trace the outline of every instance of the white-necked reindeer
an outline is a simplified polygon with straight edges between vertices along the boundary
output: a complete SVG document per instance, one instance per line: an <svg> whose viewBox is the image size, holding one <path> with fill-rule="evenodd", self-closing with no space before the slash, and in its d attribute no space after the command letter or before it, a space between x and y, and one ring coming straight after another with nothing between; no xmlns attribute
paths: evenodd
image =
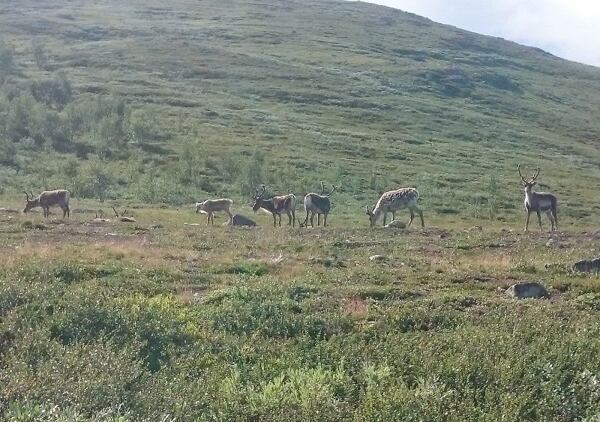
<svg viewBox="0 0 600 422"><path fill-rule="evenodd" d="M286 213L289 219L288 224L295 227L295 218L296 198L294 194L274 196L268 199L264 199L266 188L263 184L261 193L257 188L252 207L253 211L256 212L261 208L271 213L273 217L274 227L277 227L276 217L279 216L279 226L281 226L281 214Z"/></svg>
<svg viewBox="0 0 600 422"><path fill-rule="evenodd" d="M336 189L336 185L332 185L332 190L327 194L325 194L325 187L323 182L321 182L321 194L311 193L306 194L304 198L304 208L306 212L306 217L304 221L300 226L305 227L308 225L309 214L310 216L310 223L311 227L314 227L314 215L317 214L317 224L320 226L321 215L323 215L323 223L325 228L327 225L327 218L331 208L330 197Z"/></svg>
<svg viewBox="0 0 600 422"><path fill-rule="evenodd" d="M419 194L417 190L413 188L400 188L400 189L389 191L382 194L375 206L371 211L367 205L366 209L366 213L369 217L371 227L375 226L378 220L383 216L383 225L386 226L386 221L387 213L392 212L392 219L395 220L395 212L404 208L408 208L410 212L410 219L408 225L410 226L414 218L415 211L419 214L422 227L424 227L424 223L423 214L417 204L419 198Z"/></svg>
<svg viewBox="0 0 600 422"><path fill-rule="evenodd" d="M49 208L52 206L59 206L63 212L63 220L66 216L70 216L70 210L69 205L70 195L69 191L60 188L59 190L43 191L35 198L32 192L30 199L28 192L24 192L26 195L26 204L23 212L26 213L33 208L40 207L42 208L44 217L49 217Z"/></svg>
<svg viewBox="0 0 600 422"><path fill-rule="evenodd" d="M207 214L207 224L214 224L214 212L224 212L228 214L229 218L229 223L231 224L233 217L231 212L231 208L233 204L233 200L225 198L221 198L223 199L205 200L205 201L196 203L196 213L200 213Z"/></svg>
<svg viewBox="0 0 600 422"><path fill-rule="evenodd" d="M541 212L546 212L547 215L551 222L551 230L553 231L558 228L557 214L557 205L558 201L555 195L545 192L535 192L531 189L536 185L536 180L540 172L540 168L537 168L535 175L528 180L524 178L518 164L518 171L521 178L521 183L524 188L525 196L524 205L527 216L526 218L525 233L528 229L531 212L536 212L540 229L542 231Z"/></svg>

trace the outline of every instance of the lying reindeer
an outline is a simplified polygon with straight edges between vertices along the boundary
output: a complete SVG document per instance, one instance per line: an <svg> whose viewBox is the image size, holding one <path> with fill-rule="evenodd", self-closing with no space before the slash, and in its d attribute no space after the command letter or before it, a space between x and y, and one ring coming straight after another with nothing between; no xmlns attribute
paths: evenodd
<svg viewBox="0 0 600 422"><path fill-rule="evenodd" d="M43 210L44 217L49 217L49 208L55 205L60 207L63 212L63 220L66 216L70 216L70 212L69 203L70 195L69 191L62 189L57 190L45 191L41 192L39 196L35 197L31 192L31 199L28 193L24 192L26 195L26 204L23 212L26 213L32 209L40 206Z"/></svg>
<svg viewBox="0 0 600 422"><path fill-rule="evenodd" d="M227 213L229 217L229 224L233 223L232 222L233 216L231 212L231 208L233 204L233 200L224 198L224 199L205 200L205 201L196 203L196 213L200 213L207 214L207 224L214 224L214 213L217 212L222 211Z"/></svg>
<svg viewBox="0 0 600 422"><path fill-rule="evenodd" d="M263 199L266 189L265 185L262 185L262 193L257 188L252 207L253 211L256 212L261 208L271 213L273 217L274 227L277 227L276 218L279 215L279 226L281 226L281 214L286 213L288 216L288 225L295 227L295 219L296 197L292 194L278 196L274 196L269 199Z"/></svg>

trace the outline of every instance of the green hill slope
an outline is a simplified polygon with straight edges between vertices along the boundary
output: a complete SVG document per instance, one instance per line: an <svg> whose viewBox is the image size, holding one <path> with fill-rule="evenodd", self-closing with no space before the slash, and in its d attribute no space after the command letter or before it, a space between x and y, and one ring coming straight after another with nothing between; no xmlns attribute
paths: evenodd
<svg viewBox="0 0 600 422"><path fill-rule="evenodd" d="M364 3L329 1L172 1L168 7L159 1L49 2L7 2L0 6L3 93L0 97L0 185L6 194L49 186L67 186L79 197L126 198L156 202L182 203L204 196L229 195L246 200L257 183L266 182L275 190L292 190L299 194L317 188L319 179L343 185L337 201L359 211L359 206L374 201L379 192L399 185L419 187L428 214L469 221L478 218L512 218L520 212L521 195L515 164L542 168L541 181L560 196L565 224L591 224L599 221L600 197L593 194L600 183L600 70L560 59L533 48L440 25L414 15Z"/></svg>

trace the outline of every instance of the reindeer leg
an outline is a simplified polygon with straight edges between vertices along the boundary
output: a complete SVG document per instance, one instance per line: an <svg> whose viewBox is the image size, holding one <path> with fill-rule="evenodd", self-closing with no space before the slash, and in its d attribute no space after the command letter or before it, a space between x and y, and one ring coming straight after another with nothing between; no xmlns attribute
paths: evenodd
<svg viewBox="0 0 600 422"><path fill-rule="evenodd" d="M274 227L277 227L277 222L276 224L277 218L277 214L273 213L272 216L273 214Z"/></svg>
<svg viewBox="0 0 600 422"><path fill-rule="evenodd" d="M296 219L295 215L295 211L293 208L292 213L292 226L295 227L295 223Z"/></svg>
<svg viewBox="0 0 600 422"><path fill-rule="evenodd" d="M385 226L386 225L387 213L388 212L384 212L383 217L383 226Z"/></svg>
<svg viewBox="0 0 600 422"><path fill-rule="evenodd" d="M536 212L538 220L540 231L542 231L542 228L541 215L539 210L536 211Z"/></svg>
<svg viewBox="0 0 600 422"><path fill-rule="evenodd" d="M314 219L315 213L312 211L311 210L310 223L312 228L314 228Z"/></svg>
<svg viewBox="0 0 600 422"><path fill-rule="evenodd" d="M392 221L395 221L395 211L392 211Z"/></svg>
<svg viewBox="0 0 600 422"><path fill-rule="evenodd" d="M424 227L424 222L423 213L421 209L420 208L416 208L417 211L420 217L421 222L423 229Z"/></svg>
<svg viewBox="0 0 600 422"><path fill-rule="evenodd" d="M317 223L319 227L321 223L321 214L319 213L317 213Z"/></svg>
<svg viewBox="0 0 600 422"><path fill-rule="evenodd" d="M558 226L557 213L556 208L553 208L552 210L552 214L554 221L555 225L555 229L558 230Z"/></svg>
<svg viewBox="0 0 600 422"><path fill-rule="evenodd" d="M327 218L328 214L326 212L324 215L324 227L328 226L327 225Z"/></svg>
<svg viewBox="0 0 600 422"><path fill-rule="evenodd" d="M528 226L529 224L531 211L529 210L527 210L526 225L524 231L525 232L529 231L528 230Z"/></svg>
<svg viewBox="0 0 600 422"><path fill-rule="evenodd" d="M281 217L282 219L281 214L278 214L279 218L278 224L279 222L279 227L281 227Z"/></svg>
<svg viewBox="0 0 600 422"><path fill-rule="evenodd" d="M412 208L408 210L410 211L410 217L409 221L408 226L412 226L411 225L414 219L414 212Z"/></svg>
<svg viewBox="0 0 600 422"><path fill-rule="evenodd" d="M306 212L306 217L303 223L304 226L307 227L309 218L310 211L308 209Z"/></svg>
<svg viewBox="0 0 600 422"><path fill-rule="evenodd" d="M546 214L548 218L551 223L551 231L554 231L554 221L550 211L546 211Z"/></svg>

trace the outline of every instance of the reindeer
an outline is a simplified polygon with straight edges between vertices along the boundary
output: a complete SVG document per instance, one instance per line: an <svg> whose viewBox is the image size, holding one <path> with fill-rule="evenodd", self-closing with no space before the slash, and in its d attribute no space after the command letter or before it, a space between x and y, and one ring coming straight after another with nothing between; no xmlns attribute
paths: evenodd
<svg viewBox="0 0 600 422"><path fill-rule="evenodd" d="M540 214L543 210L547 215L551 222L551 230L553 231L558 228L557 214L557 200L556 196L550 193L542 192L535 192L531 189L536 185L536 180L540 172L540 168L537 168L534 176L527 180L522 175L519 163L518 167L518 171L521 178L521 183L524 188L525 197L524 201L524 205L527 216L526 219L526 223L524 231L527 232L531 213L536 212L540 229L542 231L541 214Z"/></svg>
<svg viewBox="0 0 600 422"><path fill-rule="evenodd" d="M26 213L30 210L37 207L42 207L44 216L45 217L49 217L49 208L55 205L59 206L63 211L63 220L66 216L70 216L69 202L70 194L68 190L58 189L60 190L45 191L41 192L39 196L34 197L33 193L24 192L26 195L26 204L23 212ZM29 196L31 193L31 199Z"/></svg>
<svg viewBox="0 0 600 422"><path fill-rule="evenodd" d="M279 226L281 226L281 214L286 213L289 219L288 224L295 227L295 217L296 199L295 195L291 194L275 196L269 199L263 199L266 189L265 185L262 185L262 190L260 194L258 188L256 191L252 208L255 213L261 208L271 213L273 217L274 227L277 227L276 218L279 215Z"/></svg>
<svg viewBox="0 0 600 422"><path fill-rule="evenodd" d="M306 217L303 223L299 223L301 227L307 227L308 225L309 213L310 215L310 223L311 227L314 227L314 215L317 214L318 227L320 224L321 215L323 215L325 228L327 225L327 217L330 210L330 197L336 189L336 185L332 185L332 189L329 193L325 195L325 187L323 182L321 182L321 194L313 193L308 193L304 198L304 208L306 212Z"/></svg>
<svg viewBox="0 0 600 422"><path fill-rule="evenodd" d="M214 213L220 211L227 213L229 217L229 223L231 224L233 216L231 212L231 208L233 204L233 200L224 198L224 199L205 200L205 201L196 203L196 213L200 213L207 214L207 224L214 224Z"/></svg>
<svg viewBox="0 0 600 422"><path fill-rule="evenodd" d="M408 225L410 226L414 218L415 211L419 214L422 227L424 227L423 213L417 205L419 194L417 190L413 188L400 188L400 189L389 191L382 194L375 206L371 211L368 206L365 207L366 213L369 217L371 227L375 226L378 220L383 216L383 225L386 226L386 219L388 211L392 213L392 219L395 220L395 214L399 209L406 208L410 209L410 219Z"/></svg>

